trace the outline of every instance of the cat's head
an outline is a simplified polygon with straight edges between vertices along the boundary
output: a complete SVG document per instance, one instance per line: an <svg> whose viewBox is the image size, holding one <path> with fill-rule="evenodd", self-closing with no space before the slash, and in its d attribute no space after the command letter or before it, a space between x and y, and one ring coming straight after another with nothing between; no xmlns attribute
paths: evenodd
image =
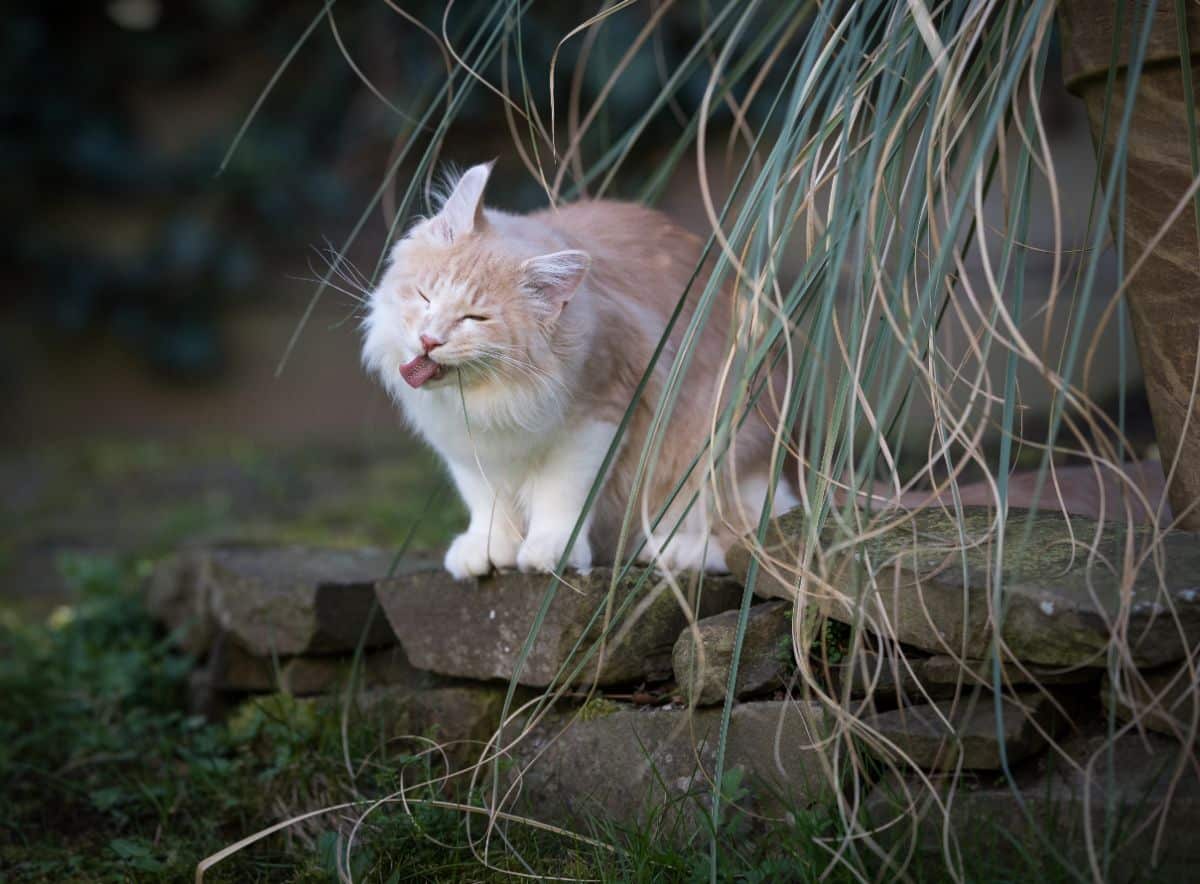
<svg viewBox="0 0 1200 884"><path fill-rule="evenodd" d="M555 369L556 341L563 311L587 273L590 259L585 252L570 250L539 254L499 215L485 216L482 197L492 166L488 164L471 167L455 183L436 214L417 223L393 249L389 268L371 298L365 326L364 360L394 393L461 385L464 389L538 386Z"/></svg>

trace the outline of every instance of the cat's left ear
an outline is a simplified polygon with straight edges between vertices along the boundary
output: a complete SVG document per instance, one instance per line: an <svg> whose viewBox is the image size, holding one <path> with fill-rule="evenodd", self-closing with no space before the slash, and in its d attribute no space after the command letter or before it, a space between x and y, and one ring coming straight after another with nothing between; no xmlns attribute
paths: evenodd
<svg viewBox="0 0 1200 884"><path fill-rule="evenodd" d="M591 259L588 253L578 250L567 250L526 259L520 266L525 287L534 296L543 300L552 311L554 316L558 315L578 289L590 267Z"/></svg>
<svg viewBox="0 0 1200 884"><path fill-rule="evenodd" d="M483 212L483 196L494 162L472 166L459 178L450 194L433 220L435 230L449 243L463 236L482 229L485 223Z"/></svg>

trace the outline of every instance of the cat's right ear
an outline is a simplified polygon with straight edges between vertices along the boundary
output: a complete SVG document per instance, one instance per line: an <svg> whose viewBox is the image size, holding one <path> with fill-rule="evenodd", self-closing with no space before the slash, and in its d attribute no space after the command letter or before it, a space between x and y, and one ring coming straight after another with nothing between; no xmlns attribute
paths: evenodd
<svg viewBox="0 0 1200 884"><path fill-rule="evenodd" d="M449 244L461 237L482 229L485 223L483 212L483 194L495 161L471 167L460 177L438 213L431 221L434 232Z"/></svg>
<svg viewBox="0 0 1200 884"><path fill-rule="evenodd" d="M556 318L577 290L588 272L591 261L589 254L578 250L567 250L528 259L520 265L524 287L535 297L545 303Z"/></svg>

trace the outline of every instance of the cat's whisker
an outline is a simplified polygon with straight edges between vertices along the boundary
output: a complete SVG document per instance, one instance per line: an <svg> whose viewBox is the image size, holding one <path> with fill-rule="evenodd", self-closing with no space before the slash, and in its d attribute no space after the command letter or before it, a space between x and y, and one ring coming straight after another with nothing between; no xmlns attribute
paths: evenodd
<svg viewBox="0 0 1200 884"><path fill-rule="evenodd" d="M523 372L532 379L541 383L546 386L555 386L566 392L566 386L562 379L548 372L531 362L517 359L501 352L488 350L484 355L502 364Z"/></svg>
<svg viewBox="0 0 1200 884"><path fill-rule="evenodd" d="M510 379L512 378L501 369L506 368L514 369L522 374L528 379L540 385L544 385L546 379L529 366L507 360L497 356L492 356L480 361L479 365L492 377L497 378Z"/></svg>
<svg viewBox="0 0 1200 884"><path fill-rule="evenodd" d="M285 278L300 282L305 282L319 284L323 282L331 289L345 295L361 305L366 306L368 303L368 299L346 289L329 280L323 280L314 271L314 275L310 277L304 276L289 275Z"/></svg>
<svg viewBox="0 0 1200 884"><path fill-rule="evenodd" d="M326 248L323 250L315 246L312 247L314 252L325 264L330 272L325 276L336 276L352 288L357 290L369 298L371 294L370 284L363 273L345 255L341 254L326 239Z"/></svg>
<svg viewBox="0 0 1200 884"><path fill-rule="evenodd" d="M314 274L314 280L329 286L353 297L363 303L367 303L372 293L333 265L329 264L329 272L321 273L315 268L311 260L308 262L310 271ZM344 284L339 286L333 280L339 280Z"/></svg>

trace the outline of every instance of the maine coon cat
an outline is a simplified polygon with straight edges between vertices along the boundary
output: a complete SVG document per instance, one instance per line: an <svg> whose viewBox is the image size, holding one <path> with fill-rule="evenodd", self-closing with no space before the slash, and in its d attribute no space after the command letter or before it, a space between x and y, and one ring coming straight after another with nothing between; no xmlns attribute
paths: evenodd
<svg viewBox="0 0 1200 884"><path fill-rule="evenodd" d="M626 409L700 257L701 241L654 210L620 201L588 201L520 216L484 207L483 194L492 166L479 164L461 175L435 216L417 222L393 248L386 272L371 297L365 323L364 362L383 382L412 426L444 460L470 513L469 527L450 546L443 563L459 579L497 569L553 570L562 554ZM732 296L726 291L696 340L678 400L635 506L637 535L626 540L626 555L646 538L641 558L670 568L722 570L729 537L754 524L768 491L767 470L773 435L769 403L747 414L718 477L706 476L704 460L655 530L645 530L684 476L710 431L731 344ZM705 278L701 276L653 371L595 503L566 562L579 570L613 557L647 432ZM794 495L782 483L773 498L776 513L795 504ZM696 488L703 493L669 542L665 541ZM778 388L760 401L781 399Z"/></svg>

